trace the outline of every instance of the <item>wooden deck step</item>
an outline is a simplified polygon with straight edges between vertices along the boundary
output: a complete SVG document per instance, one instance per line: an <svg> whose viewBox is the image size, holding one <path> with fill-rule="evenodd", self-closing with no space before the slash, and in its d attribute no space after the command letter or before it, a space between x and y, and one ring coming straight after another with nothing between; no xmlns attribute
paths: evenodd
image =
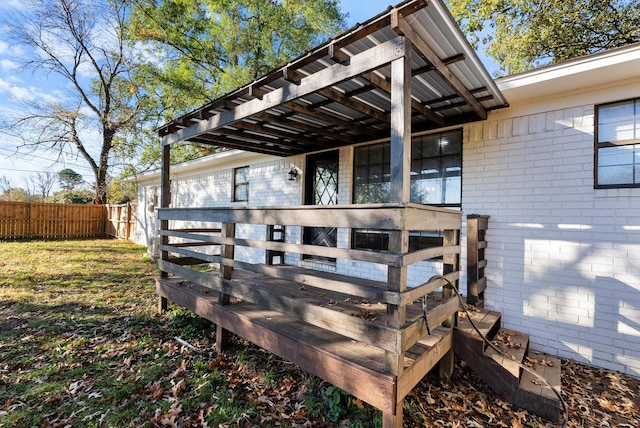
<svg viewBox="0 0 640 428"><path fill-rule="evenodd" d="M519 332L512 330L501 328L492 341L493 345L502 352L502 355L490 347L486 348L485 355L497 362L514 377L514 381L518 382L520 375L520 365L523 361L528 349L529 341L529 335L524 333Z"/></svg>
<svg viewBox="0 0 640 428"><path fill-rule="evenodd" d="M478 335L468 318L470 318L483 335L492 338L500 324L501 315L500 313L483 309L474 309L467 314L466 312L459 312L457 330L461 333L476 336Z"/></svg>
<svg viewBox="0 0 640 428"><path fill-rule="evenodd" d="M522 363L535 367L535 371L556 388L560 388L560 361L556 358L529 351L529 336L521 332L500 328L500 314L483 309L476 309L468 315L460 316L454 338L454 350L494 391L515 405L552 421L558 421L560 401L549 386L521 367ZM502 353L498 352L486 344L472 326L468 318L474 321L481 333L489 339Z"/></svg>
<svg viewBox="0 0 640 428"><path fill-rule="evenodd" d="M560 400L550 387L554 387L560 394L561 388L561 360L555 357L535 352L529 352L527 359L527 366L532 366L531 369L547 381L549 386L531 373L525 370L523 371L517 396L518 406L524 408L550 420L555 421L559 420Z"/></svg>

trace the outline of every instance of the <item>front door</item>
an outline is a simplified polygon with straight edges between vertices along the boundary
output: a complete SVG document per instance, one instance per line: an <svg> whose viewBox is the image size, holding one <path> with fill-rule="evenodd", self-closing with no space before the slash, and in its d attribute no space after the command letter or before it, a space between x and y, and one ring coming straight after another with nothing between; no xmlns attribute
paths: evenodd
<svg viewBox="0 0 640 428"><path fill-rule="evenodd" d="M334 151L307 156L307 160L305 180L305 204L310 205L334 205L338 203L338 167L339 151ZM304 243L308 244L332 247L336 247L337 237L337 229L334 227L308 227L304 229ZM335 258L305 255L304 259L314 259L335 262Z"/></svg>

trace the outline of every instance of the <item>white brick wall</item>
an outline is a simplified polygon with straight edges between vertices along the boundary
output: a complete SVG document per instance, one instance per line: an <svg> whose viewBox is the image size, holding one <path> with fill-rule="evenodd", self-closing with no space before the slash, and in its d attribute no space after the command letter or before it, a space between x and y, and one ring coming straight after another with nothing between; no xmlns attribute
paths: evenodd
<svg viewBox="0 0 640 428"><path fill-rule="evenodd" d="M490 120L466 126L464 134L463 171L463 211L490 215L486 273L489 279L485 305L502 312L502 321L507 327L530 333L533 348L594 365L618 370L640 377L640 196L640 189L608 190L593 189L594 103L562 107L563 101L555 100L556 110L518 115L521 110L535 110L535 106L514 107L491 114Z"/></svg>

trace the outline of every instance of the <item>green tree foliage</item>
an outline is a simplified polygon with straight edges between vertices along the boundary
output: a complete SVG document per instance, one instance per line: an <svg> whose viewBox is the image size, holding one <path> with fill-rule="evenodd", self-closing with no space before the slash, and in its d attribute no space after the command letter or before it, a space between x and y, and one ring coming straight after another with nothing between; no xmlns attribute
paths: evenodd
<svg viewBox="0 0 640 428"><path fill-rule="evenodd" d="M2 193L0 193L0 202L31 202L31 196L27 190L23 188L19 187L14 187L10 188L2 189Z"/></svg>
<svg viewBox="0 0 640 428"><path fill-rule="evenodd" d="M66 191L71 191L84 182L82 175L73 170L68 168L62 170L58 172L59 181L62 189Z"/></svg>
<svg viewBox="0 0 640 428"><path fill-rule="evenodd" d="M448 5L453 15L475 45L486 45L486 52L501 66L501 72L520 72L540 66L622 46L640 41L640 0L447 0Z"/></svg>
<svg viewBox="0 0 640 428"><path fill-rule="evenodd" d="M91 192L87 189L81 189L77 190L63 190L55 193L51 196L46 199L46 203L78 204L87 204L93 202L93 196Z"/></svg>
<svg viewBox="0 0 640 428"><path fill-rule="evenodd" d="M148 142L153 128L193 109L234 89L304 53L344 28L346 18L340 12L337 0L131 0L129 38L140 46L145 60L135 74L138 86L146 91L154 102L145 104L148 119L160 121L137 133ZM172 151L173 161L195 158L211 152L211 147L193 145ZM159 158L159 143L155 138L142 155L142 162L157 167Z"/></svg>
<svg viewBox="0 0 640 428"><path fill-rule="evenodd" d="M135 183L123 180L121 177L111 178L108 182L108 204L123 204L136 199L137 193L137 187ZM125 172L123 176L127 175Z"/></svg>

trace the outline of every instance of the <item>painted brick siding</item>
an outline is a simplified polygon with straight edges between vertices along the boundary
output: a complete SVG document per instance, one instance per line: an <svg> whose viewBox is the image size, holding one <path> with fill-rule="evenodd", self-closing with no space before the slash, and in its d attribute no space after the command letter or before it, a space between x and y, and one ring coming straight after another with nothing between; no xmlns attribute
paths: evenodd
<svg viewBox="0 0 640 428"><path fill-rule="evenodd" d="M491 215L488 234L487 267L488 286L485 296L485 306L501 311L504 326L531 334L532 348L594 365L617 370L640 377L640 189L606 190L594 189L594 104L586 104L514 117L508 116L519 110L509 110L500 118L467 126L464 133L463 174L463 208L466 213L474 212Z"/></svg>

